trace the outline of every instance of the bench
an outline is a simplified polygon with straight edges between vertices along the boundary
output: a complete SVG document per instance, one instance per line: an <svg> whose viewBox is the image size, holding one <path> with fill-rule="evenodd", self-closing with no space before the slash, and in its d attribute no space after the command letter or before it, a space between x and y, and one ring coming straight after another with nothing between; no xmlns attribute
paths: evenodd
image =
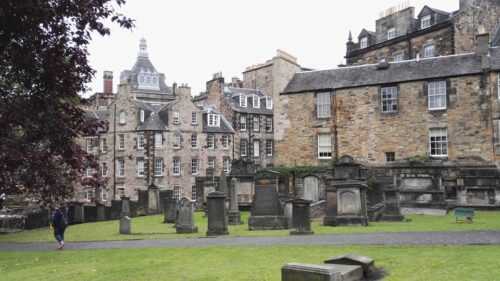
<svg viewBox="0 0 500 281"><path fill-rule="evenodd" d="M475 212L475 210L471 208L456 208L454 211L455 217L457 222L461 221L462 222L472 223Z"/></svg>

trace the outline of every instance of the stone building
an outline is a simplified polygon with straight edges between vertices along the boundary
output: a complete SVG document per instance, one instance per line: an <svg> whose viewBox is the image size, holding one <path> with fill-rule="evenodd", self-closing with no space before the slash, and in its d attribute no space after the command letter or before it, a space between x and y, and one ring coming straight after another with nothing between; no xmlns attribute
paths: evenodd
<svg viewBox="0 0 500 281"><path fill-rule="evenodd" d="M500 4L498 0L460 0L460 7L458 11L452 12L446 12L426 6L415 17L415 7L408 7L400 10L392 11L376 21L375 32L364 29L360 32L355 43L350 33L347 44L346 65L356 65L376 63L382 60L395 62L414 59L418 56L422 58L467 53L473 51L476 41L476 35L486 33L495 34L500 26Z"/></svg>
<svg viewBox="0 0 500 281"><path fill-rule="evenodd" d="M87 109L88 115L108 123L108 130L97 136L89 136L84 139L87 151L97 156L100 165L98 170L88 167L84 176L90 176L95 173L107 179L107 183L98 199L106 201L110 198L118 198L125 195L135 200L139 190L145 190L152 186L157 186L160 190L171 189L176 198L184 196L195 198L195 178L210 173L230 172L233 155L233 127L222 114L210 106L199 107L193 103L190 88L186 85L168 87L165 83L165 77L155 69L149 58L145 40L141 40L138 59L132 69L122 72L118 93L112 93L112 73L104 72L104 92L96 94L88 100ZM96 194L94 189L80 186L77 191L77 200L93 202Z"/></svg>

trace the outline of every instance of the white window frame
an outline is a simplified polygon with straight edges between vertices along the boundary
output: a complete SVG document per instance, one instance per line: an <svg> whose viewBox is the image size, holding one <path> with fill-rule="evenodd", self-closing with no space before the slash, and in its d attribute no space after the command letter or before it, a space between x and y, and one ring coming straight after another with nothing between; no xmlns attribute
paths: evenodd
<svg viewBox="0 0 500 281"><path fill-rule="evenodd" d="M247 97L245 95L241 94L240 93L239 100L240 107L246 108L247 106Z"/></svg>
<svg viewBox="0 0 500 281"><path fill-rule="evenodd" d="M220 115L218 114L213 113L209 113L208 116L207 121L208 123L208 127L220 127Z"/></svg>
<svg viewBox="0 0 500 281"><path fill-rule="evenodd" d="M196 134L192 134L191 137L191 148L198 148L198 135Z"/></svg>
<svg viewBox="0 0 500 281"><path fill-rule="evenodd" d="M92 175L94 171L94 169L90 167L86 167L85 171L85 175L83 176L88 177L92 177Z"/></svg>
<svg viewBox="0 0 500 281"><path fill-rule="evenodd" d="M386 87L381 87L380 91L381 111L383 113L394 113L398 112L399 108L398 99L399 94L399 90L397 86L390 86ZM396 108L393 107L395 106Z"/></svg>
<svg viewBox="0 0 500 281"><path fill-rule="evenodd" d="M272 97L268 96L266 96L266 109L271 110L273 109L273 101Z"/></svg>
<svg viewBox="0 0 500 281"><path fill-rule="evenodd" d="M118 150L125 150L125 134L119 134L118 137L119 138L118 145Z"/></svg>
<svg viewBox="0 0 500 281"><path fill-rule="evenodd" d="M193 158L191 161L191 171L192 175L197 175L199 173L200 161L198 158Z"/></svg>
<svg viewBox="0 0 500 281"><path fill-rule="evenodd" d="M245 157L248 156L248 141L246 140L241 140L240 143L240 155L241 157Z"/></svg>
<svg viewBox="0 0 500 281"><path fill-rule="evenodd" d="M101 153L106 153L108 148L107 145L107 139L104 137L103 136L100 140L100 147Z"/></svg>
<svg viewBox="0 0 500 281"><path fill-rule="evenodd" d="M120 111L119 116L119 124L122 125L126 124L126 112L124 111Z"/></svg>
<svg viewBox="0 0 500 281"><path fill-rule="evenodd" d="M181 174L181 160L178 158L174 158L172 164L172 174L175 176L180 176Z"/></svg>
<svg viewBox="0 0 500 281"><path fill-rule="evenodd" d="M101 193L101 201L103 202L107 202L108 200L108 195L107 190L102 190Z"/></svg>
<svg viewBox="0 0 500 281"><path fill-rule="evenodd" d="M398 52L393 55L393 62L400 62L405 60L404 52Z"/></svg>
<svg viewBox="0 0 500 281"><path fill-rule="evenodd" d="M246 116L240 116L240 131L246 131L247 129L247 120ZM499 98L500 100L500 95Z"/></svg>
<svg viewBox="0 0 500 281"><path fill-rule="evenodd" d="M321 119L322 118L330 118L331 116L331 93L329 92L321 92L316 94L316 102L317 118Z"/></svg>
<svg viewBox="0 0 500 281"><path fill-rule="evenodd" d="M421 18L421 29L424 29L428 28L432 26L432 19L431 15L428 15Z"/></svg>
<svg viewBox="0 0 500 281"><path fill-rule="evenodd" d="M266 145L265 149L266 153L266 156L271 157L273 156L273 140L268 139L267 141L266 139Z"/></svg>
<svg viewBox="0 0 500 281"><path fill-rule="evenodd" d="M260 140L253 140L253 157L260 157Z"/></svg>
<svg viewBox="0 0 500 281"><path fill-rule="evenodd" d="M273 117L271 117L267 116L265 120L265 128L266 132L272 132L273 130Z"/></svg>
<svg viewBox="0 0 500 281"><path fill-rule="evenodd" d="M94 146L96 137L88 137L85 139L86 143L86 152L90 154L94 152L95 148Z"/></svg>
<svg viewBox="0 0 500 281"><path fill-rule="evenodd" d="M227 135L222 135L221 140L221 142L223 149L227 150L229 147L229 136Z"/></svg>
<svg viewBox="0 0 500 281"><path fill-rule="evenodd" d="M387 40L389 40L393 39L397 37L397 31L395 27L388 29L387 32Z"/></svg>
<svg viewBox="0 0 500 281"><path fill-rule="evenodd" d="M225 174L229 174L231 171L231 162L230 158L227 158L227 157L223 159L223 170Z"/></svg>
<svg viewBox="0 0 500 281"><path fill-rule="evenodd" d="M191 200L196 201L197 201L197 196L196 185L192 185L191 192Z"/></svg>
<svg viewBox="0 0 500 281"><path fill-rule="evenodd" d="M145 138L144 133L140 132L141 133L137 133L137 150L144 150L145 148Z"/></svg>
<svg viewBox="0 0 500 281"><path fill-rule="evenodd" d="M95 200L95 190L91 189L89 189L85 191L85 200L91 202Z"/></svg>
<svg viewBox="0 0 500 281"><path fill-rule="evenodd" d="M157 131L154 135L154 138L155 148L162 148L163 144L163 134L158 132Z"/></svg>
<svg viewBox="0 0 500 281"><path fill-rule="evenodd" d="M360 49L363 49L368 47L368 37L364 36L366 37L362 37L360 40Z"/></svg>
<svg viewBox="0 0 500 281"><path fill-rule="evenodd" d="M116 166L116 176L121 178L125 177L125 159L117 159Z"/></svg>
<svg viewBox="0 0 500 281"><path fill-rule="evenodd" d="M198 124L197 112L193 111L191 115L191 124L194 126Z"/></svg>
<svg viewBox="0 0 500 281"><path fill-rule="evenodd" d="M155 158L154 165L154 175L155 177L159 177L163 176L163 158Z"/></svg>
<svg viewBox="0 0 500 281"><path fill-rule="evenodd" d="M434 81L428 82L427 90L428 100L428 109L429 111L440 110L446 110L447 108L447 84L446 80L442 80L438 81ZM439 98L440 100L439 104L435 103L435 101L433 105L433 100L438 100Z"/></svg>
<svg viewBox="0 0 500 281"><path fill-rule="evenodd" d="M429 155L432 157L448 157L448 151L449 153L448 144L448 133L447 128L433 128L429 129ZM434 150L433 148L434 145Z"/></svg>
<svg viewBox="0 0 500 281"><path fill-rule="evenodd" d="M423 48L423 58L428 58L435 57L435 45L433 44L426 44Z"/></svg>
<svg viewBox="0 0 500 281"><path fill-rule="evenodd" d="M182 195L182 187L179 185L174 185L173 188L173 194L174 200L175 198L178 202L181 199Z"/></svg>
<svg viewBox="0 0 500 281"><path fill-rule="evenodd" d="M140 158L139 157L136 161L136 173L137 177L144 177L145 175L145 163L144 159Z"/></svg>
<svg viewBox="0 0 500 281"><path fill-rule="evenodd" d="M260 130L260 116L258 115L254 115L252 119L253 129L254 132L259 132Z"/></svg>
<svg viewBox="0 0 500 281"><path fill-rule="evenodd" d="M209 169L213 169L215 170L216 163L216 159L214 158L209 158L207 162L207 166Z"/></svg>
<svg viewBox="0 0 500 281"><path fill-rule="evenodd" d="M173 124L177 124L176 125L180 124L180 113L178 111L174 111L173 114Z"/></svg>
<svg viewBox="0 0 500 281"><path fill-rule="evenodd" d="M257 95L253 95L252 100L253 109L254 108L260 108L260 97Z"/></svg>
<svg viewBox="0 0 500 281"><path fill-rule="evenodd" d="M145 111L141 109L140 112L140 122L143 123L144 123L145 119Z"/></svg>
<svg viewBox="0 0 500 281"><path fill-rule="evenodd" d="M173 147L176 149L180 149L182 145L182 136L180 134L176 133L174 136L174 140Z"/></svg>
<svg viewBox="0 0 500 281"><path fill-rule="evenodd" d="M215 149L215 135L211 134L208 134L207 137L207 148L212 150Z"/></svg>
<svg viewBox="0 0 500 281"><path fill-rule="evenodd" d="M329 134L319 134L317 138L317 143L318 159L332 159L333 152L332 145L332 136Z"/></svg>

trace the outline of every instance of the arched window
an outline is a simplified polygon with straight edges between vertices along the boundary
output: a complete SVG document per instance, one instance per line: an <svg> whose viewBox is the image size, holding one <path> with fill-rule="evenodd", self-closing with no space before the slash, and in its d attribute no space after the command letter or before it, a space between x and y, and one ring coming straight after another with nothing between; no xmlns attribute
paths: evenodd
<svg viewBox="0 0 500 281"><path fill-rule="evenodd" d="M126 113L123 111L121 111L119 115L119 123L122 124L126 124Z"/></svg>

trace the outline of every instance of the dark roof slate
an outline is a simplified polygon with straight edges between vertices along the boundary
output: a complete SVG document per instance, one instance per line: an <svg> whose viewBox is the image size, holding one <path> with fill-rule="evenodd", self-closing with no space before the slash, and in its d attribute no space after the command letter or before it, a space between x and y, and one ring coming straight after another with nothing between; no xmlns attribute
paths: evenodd
<svg viewBox="0 0 500 281"><path fill-rule="evenodd" d="M482 72L481 63L481 58L475 54L465 54L423 59L419 61L413 60L394 63L390 63L388 69L378 69L376 64L340 68L327 70L308 72L301 72L294 75L282 94L287 94L314 91L328 90L386 84L440 78L477 74ZM500 69L500 51L493 48L491 50L491 60L493 69Z"/></svg>

